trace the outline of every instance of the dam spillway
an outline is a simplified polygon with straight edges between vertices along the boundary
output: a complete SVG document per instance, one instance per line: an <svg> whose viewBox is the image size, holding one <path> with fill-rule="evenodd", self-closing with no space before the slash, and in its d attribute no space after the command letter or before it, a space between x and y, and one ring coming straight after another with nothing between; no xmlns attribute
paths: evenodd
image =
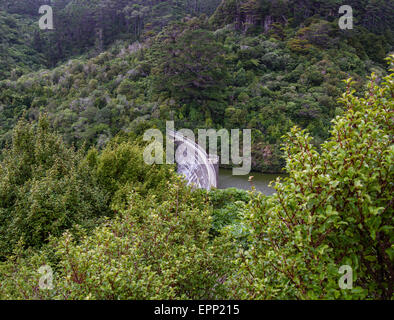
<svg viewBox="0 0 394 320"><path fill-rule="evenodd" d="M183 175L185 178L188 184L196 188L208 190L218 187L219 159L217 156L207 154L205 150L194 141L186 137L181 133L171 130L167 130L167 135L173 139L176 146L178 154L181 152L181 157L176 158L177 168L178 174Z"/></svg>

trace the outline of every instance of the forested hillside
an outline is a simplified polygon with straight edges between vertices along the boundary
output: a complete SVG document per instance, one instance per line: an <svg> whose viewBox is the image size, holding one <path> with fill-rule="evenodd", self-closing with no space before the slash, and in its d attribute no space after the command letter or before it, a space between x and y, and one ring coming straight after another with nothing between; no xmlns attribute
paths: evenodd
<svg viewBox="0 0 394 320"><path fill-rule="evenodd" d="M354 29L342 30L339 25L341 1L333 0L27 0L0 0L0 299L393 299L394 251L393 195L394 25L394 1L374 0L346 1L353 9ZM255 190L194 190L176 172L176 165L147 165L142 157L146 143L142 138L147 129L157 128L164 132L168 120L174 121L177 129L252 129L252 170L267 173L287 172L286 177L275 182L275 195L265 196ZM40 30L38 8L43 4L52 5L55 30ZM353 287L345 290L338 286L339 267L352 266L355 277ZM39 269L42 265L54 271L53 288L41 290Z"/></svg>
<svg viewBox="0 0 394 320"><path fill-rule="evenodd" d="M295 25L303 24L305 20L311 17L320 17L331 22L338 19L338 12L339 6L346 5L350 6L354 10L356 22L358 28L365 28L373 32L385 33L390 31L393 21L393 17L391 13L394 5L392 1L378 0L350 0L345 2L341 2L336 0L273 0L269 1L265 0L226 0L221 2L213 18L217 24L237 22L238 26L245 29L250 27L261 26L267 30L277 23L281 24L288 23Z"/></svg>
<svg viewBox="0 0 394 320"><path fill-rule="evenodd" d="M25 72L29 72L45 67L45 59L44 55L40 53L32 47L33 36L35 28L35 21L31 19L14 14L9 14L0 10L0 81L7 78L15 80Z"/></svg>
<svg viewBox="0 0 394 320"><path fill-rule="evenodd" d="M352 76L362 88L365 75L373 71L382 76L384 72L384 59L392 47L390 15L378 22L366 24L362 17L370 12L363 10L354 30L339 30L335 4L325 3L319 12L319 1L313 1L312 10L299 17L307 2L287 0L287 10L278 12L274 1L223 1L212 16L186 17L181 21L176 19L189 13L211 12L214 3L192 6L187 2L158 1L144 2L145 7L134 1L100 2L56 2L68 26L59 28L52 32L37 32L33 46L46 57L49 64L77 53L94 51L97 56L90 58L86 56L71 60L53 69L0 82L0 106L3 111L0 117L0 137L2 146L10 139L10 131L24 112L27 119L37 119L39 113L46 110L51 120L69 143L94 145L101 147L121 130L140 133L142 129L153 125L162 128L165 120L175 120L177 126L195 129L202 127L253 129L253 169L261 171L278 172L284 165L280 150L281 137L295 124L308 129L314 134L316 146L327 137L331 119L342 112L337 100L344 87L342 80ZM122 21L115 13L124 15L130 6L147 12L147 20L138 27L135 19ZM84 15L79 16L71 13L75 8L80 15L82 6L93 20L89 22ZM100 26L104 36L98 38L94 32L98 22L107 24ZM373 3L380 11L386 12L390 5L385 2L380 5ZM11 13L19 10L16 2L10 8ZM167 10L171 13L167 20L162 17ZM46 44L39 48L37 43L44 39ZM109 50L99 53L108 45L114 42ZM34 14L27 7L22 14ZM99 11L107 18L96 18ZM59 47L65 55L57 54Z"/></svg>
<svg viewBox="0 0 394 320"><path fill-rule="evenodd" d="M131 42L140 38L142 34L157 31L170 22L181 18L188 14L193 15L199 15L203 13L212 14L221 0L186 0L182 1L170 0L61 0L54 1L39 0L0 0L0 8L11 14L17 14L25 20L34 20L38 22L40 15L38 10L42 4L51 4L54 14L54 29L49 32L40 31L37 23L34 29L29 30L31 39L28 43L36 50L45 56L45 64L51 68L59 62L76 55L88 52L92 55L99 53L117 40L124 40Z"/></svg>

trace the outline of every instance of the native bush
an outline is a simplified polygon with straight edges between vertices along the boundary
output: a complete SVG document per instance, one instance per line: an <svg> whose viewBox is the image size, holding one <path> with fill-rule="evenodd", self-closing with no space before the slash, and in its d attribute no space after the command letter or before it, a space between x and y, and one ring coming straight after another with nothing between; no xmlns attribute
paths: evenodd
<svg viewBox="0 0 394 320"><path fill-rule="evenodd" d="M54 239L50 245L57 258L59 262L53 266L55 273L53 290L43 293L38 288L37 272L30 271L38 269L42 263L50 264L50 260L45 263L45 252L26 258L17 255L7 263L0 264L0 297L5 298L68 299L217 299L228 298L228 293L223 283L232 272L232 259L234 248L231 240L223 236L211 241L209 235L211 224L211 208L208 204L207 195L202 192L194 192L176 177L167 182L166 201L159 201L154 193L144 197L134 190L129 193L127 206L115 219L107 221L90 235L86 235L77 243L69 232L59 239ZM15 290L14 283L22 284L23 290Z"/></svg>
<svg viewBox="0 0 394 320"><path fill-rule="evenodd" d="M158 196L165 197L166 184L170 177L174 175L174 166L165 164L161 165L154 164L149 166L144 162L143 153L143 144L138 141L128 137L119 136L110 141L103 151L99 152L97 149L93 148L87 154L86 159L89 165L89 169L95 177L100 188L108 193L113 207L117 210L124 205L128 194L131 190L135 190L145 196L149 193L154 193Z"/></svg>
<svg viewBox="0 0 394 320"><path fill-rule="evenodd" d="M212 216L212 228L211 233L218 236L224 227L235 224L239 223L242 217L244 205L249 202L249 196L247 191L235 189L236 188L231 188L223 190L216 189L209 192L209 200L211 205L213 209Z"/></svg>
<svg viewBox="0 0 394 320"><path fill-rule="evenodd" d="M394 253L393 196L394 170L393 126L394 68L391 73L379 85L376 76L372 75L365 96L358 96L351 86L351 80L347 81L347 89L340 101L348 108L343 116L339 116L334 120L330 139L321 145L320 154L312 144L312 139L306 131L295 128L287 135L284 149L287 161L286 167L289 177L275 185L277 193L269 198L253 194L245 214L251 233L249 250L241 250L237 261L241 269L228 283L236 297L252 299L330 299L334 298L357 299L361 298L376 299L393 299L393 265ZM339 288L338 281L341 276L338 271L342 265L349 265L353 270L353 289L343 290Z"/></svg>
<svg viewBox="0 0 394 320"><path fill-rule="evenodd" d="M107 194L98 188L93 177L82 161L84 156L82 151L75 152L73 148L67 146L57 134L51 131L47 118L42 116L36 126L21 120L14 129L12 139L12 145L7 149L3 151L3 158L0 164L0 258L12 252L16 244L21 240L26 247L32 246L38 247L45 243L50 235L61 235L64 230L71 227L75 224L91 225L98 218L109 213L106 203L107 199Z"/></svg>

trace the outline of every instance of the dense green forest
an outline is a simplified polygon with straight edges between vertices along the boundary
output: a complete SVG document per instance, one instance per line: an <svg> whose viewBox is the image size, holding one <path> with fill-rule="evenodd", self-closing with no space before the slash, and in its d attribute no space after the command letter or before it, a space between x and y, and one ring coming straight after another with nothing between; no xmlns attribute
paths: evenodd
<svg viewBox="0 0 394 320"><path fill-rule="evenodd" d="M0 1L0 299L393 299L394 267L393 180L394 2L381 0L346 1L353 8L354 26L353 30L341 30L338 25L341 1L333 0L104 0ZM274 196L265 196L254 190L193 190L177 175L175 165L146 165L142 155L145 145L141 135L149 128L164 129L167 120L175 121L176 128L252 129L252 170L264 172L287 172L288 176L276 182ZM40 30L38 8L44 4L52 5L55 30ZM350 265L355 275L353 289L344 290L338 287L339 267ZM54 272L53 289L40 290L40 269L42 265L50 266Z"/></svg>
<svg viewBox="0 0 394 320"><path fill-rule="evenodd" d="M186 8L191 8L189 1L145 1L147 15L146 22L135 35L131 35L135 20L124 30L112 21L112 10L124 14L128 7L142 8L138 1L117 1L117 6L111 1L89 1L88 11L93 21L72 14L74 7L80 14L85 2L76 1L56 2L62 9L54 23L62 25L62 18L68 26L56 28L54 32L36 30L31 45L38 63L26 66L26 70L36 68L43 54L49 66L60 60L58 67L18 77L26 63L15 64L8 79L0 82L0 107L3 111L0 117L0 142L3 147L11 139L11 130L22 115L27 119L36 120L39 113L45 110L56 127L63 135L67 143L94 145L99 148L121 131L141 133L145 128L155 126L162 129L166 120L175 120L177 128L249 128L253 130L253 170L278 173L285 165L280 149L281 137L294 125L311 130L317 146L327 138L331 119L343 111L337 100L344 88L343 80L351 77L357 81L360 89L363 85L365 76L372 72L382 76L385 71L384 59L392 47L391 21L379 18L375 25L362 18L370 13L366 9L358 19L363 22L352 30L343 31L338 28L338 15L332 16L337 7L325 4L323 11L305 13L301 22L299 16L307 2L287 1L289 11L278 13L273 1L267 8L264 1L223 1L212 16L204 15L193 18ZM108 25L102 26L104 32L103 43L97 44L93 26L97 24L94 19L99 8L108 20ZM215 2L198 5L192 13L210 12ZM84 51L83 56L61 63L62 59ZM15 60L26 61L26 54L21 50ZM23 15L34 15L33 7L24 9ZM172 13L165 22L160 18L167 10ZM384 13L391 7L384 2L379 8ZM10 12L19 11L16 0L10 8ZM272 13L272 19L263 23L263 17ZM276 16L287 17L285 22L276 20ZM12 39L6 40L13 49ZM103 51L104 45L109 46L107 51ZM120 17L113 17L120 24ZM61 47L62 54L56 51Z"/></svg>

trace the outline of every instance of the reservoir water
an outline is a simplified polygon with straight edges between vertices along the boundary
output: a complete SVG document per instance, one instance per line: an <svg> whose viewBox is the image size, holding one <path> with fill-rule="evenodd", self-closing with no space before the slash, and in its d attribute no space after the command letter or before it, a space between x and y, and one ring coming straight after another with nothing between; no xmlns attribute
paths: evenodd
<svg viewBox="0 0 394 320"><path fill-rule="evenodd" d="M275 181L277 177L285 177L285 174L267 174L255 172L251 172L249 175L241 176L234 176L231 169L225 169L219 168L219 183L218 188L220 189L235 188L247 190L251 190L252 184L257 190L266 195L272 195L276 191L268 186L271 181ZM252 182L248 181L250 176L254 176Z"/></svg>

